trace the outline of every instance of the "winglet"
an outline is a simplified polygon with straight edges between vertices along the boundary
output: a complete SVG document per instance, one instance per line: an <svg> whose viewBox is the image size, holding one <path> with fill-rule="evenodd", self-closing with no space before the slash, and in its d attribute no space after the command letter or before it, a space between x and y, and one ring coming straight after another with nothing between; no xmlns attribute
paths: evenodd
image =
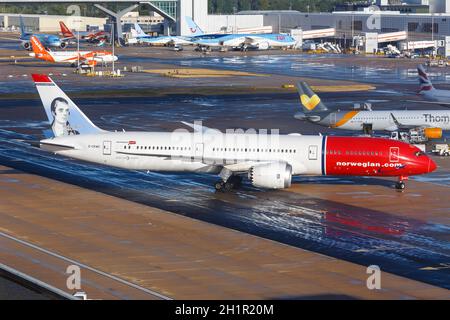
<svg viewBox="0 0 450 320"><path fill-rule="evenodd" d="M393 114L394 113L390 113L391 117L393 121L397 127L397 128L401 128L402 126Z"/></svg>

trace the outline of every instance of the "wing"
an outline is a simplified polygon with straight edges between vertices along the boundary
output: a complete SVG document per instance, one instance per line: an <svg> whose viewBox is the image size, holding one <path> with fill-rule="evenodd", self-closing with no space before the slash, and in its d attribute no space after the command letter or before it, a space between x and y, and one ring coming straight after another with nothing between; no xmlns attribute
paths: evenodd
<svg viewBox="0 0 450 320"><path fill-rule="evenodd" d="M399 122L392 113L390 114L394 122L395 126L395 127L386 128L387 131L394 131L403 129L404 130L409 129L407 130L414 129L419 129L430 128L434 126L426 125L419 125L421 126L413 125L406 125Z"/></svg>
<svg viewBox="0 0 450 320"><path fill-rule="evenodd" d="M418 127L414 125L405 125L399 122L393 114L394 113L390 113L390 115L394 123L396 128L394 130L394 127L386 129L389 131L393 131L401 129L413 129ZM393 130L388 130L391 129Z"/></svg>
<svg viewBox="0 0 450 320"><path fill-rule="evenodd" d="M246 36L244 42L246 44L253 45L251 44L256 44L262 40L264 38L252 36Z"/></svg>
<svg viewBox="0 0 450 320"><path fill-rule="evenodd" d="M204 133L209 132L220 132L219 130L210 128L202 125L200 125L196 123L190 123L183 121L180 122L187 126L192 128L195 132L200 132Z"/></svg>
<svg viewBox="0 0 450 320"><path fill-rule="evenodd" d="M429 101L425 101L409 100L405 100L408 102L421 103L426 104L439 105L447 107L450 107L450 102L446 103L448 102Z"/></svg>
<svg viewBox="0 0 450 320"><path fill-rule="evenodd" d="M240 159L223 159L223 157L201 157L177 155L172 155L169 149L163 153L158 153L151 151L144 151L140 152L123 150L124 151L116 151L117 155L118 154L133 156L144 156L158 158L165 160L172 160L186 162L200 162L206 165L213 166L221 168L225 168L231 171L236 174L242 174L247 172L253 167L257 165L261 165L274 162L280 162L277 160L271 159L251 160L251 161L244 158Z"/></svg>

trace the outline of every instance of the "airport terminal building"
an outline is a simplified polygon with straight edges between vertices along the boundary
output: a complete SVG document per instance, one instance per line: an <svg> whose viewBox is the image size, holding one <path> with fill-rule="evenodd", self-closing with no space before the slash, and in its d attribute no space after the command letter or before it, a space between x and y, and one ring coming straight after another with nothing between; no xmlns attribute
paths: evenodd
<svg viewBox="0 0 450 320"><path fill-rule="evenodd" d="M325 13L309 13L294 11L247 11L229 15L208 14L208 0L179 0L137 1L126 0L103 1L101 6L94 0L66 1L71 4L78 2L91 3L104 12L109 16L108 22L117 22L119 35L122 31L122 24L129 13L137 8L146 8L164 18L160 29L164 34L191 35L184 17L189 16L207 33L228 32L237 33L241 30L248 29L290 33L297 39L300 44L307 39L314 39L327 38L345 45L355 41L355 37L361 42L365 52L373 52L387 43L399 44L399 42L437 41L435 46L445 48L446 56L450 56L450 0L409 0L409 5L398 5L397 0L378 0L377 6L363 7L350 7L351 11L337 11ZM56 21L62 17L39 15L25 15L26 24L40 31L58 31ZM6 14L0 14L0 26L16 25L17 16ZM105 24L104 18L94 18L82 17L83 26ZM125 3L128 7L118 12L113 12L104 7L109 3ZM65 17L65 21L71 26L70 18ZM0 3L13 3L14 1L6 1L0 0ZM65 2L51 0L47 2Z"/></svg>

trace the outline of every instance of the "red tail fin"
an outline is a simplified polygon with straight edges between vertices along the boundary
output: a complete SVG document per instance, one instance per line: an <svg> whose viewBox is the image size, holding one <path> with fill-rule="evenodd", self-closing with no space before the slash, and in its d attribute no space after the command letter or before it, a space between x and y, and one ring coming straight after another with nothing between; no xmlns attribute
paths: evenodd
<svg viewBox="0 0 450 320"><path fill-rule="evenodd" d="M66 38L68 38L75 37L72 31L67 27L63 21L61 21L59 22L62 35Z"/></svg>

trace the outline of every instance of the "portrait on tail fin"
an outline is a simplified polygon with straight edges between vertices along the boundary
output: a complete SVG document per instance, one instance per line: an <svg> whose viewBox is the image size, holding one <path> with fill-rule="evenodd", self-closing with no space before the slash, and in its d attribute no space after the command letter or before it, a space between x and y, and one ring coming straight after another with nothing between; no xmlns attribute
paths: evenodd
<svg viewBox="0 0 450 320"><path fill-rule="evenodd" d="M51 112L53 119L51 126L53 132L56 137L61 136L74 135L78 135L79 133L77 130L73 129L69 122L70 112L69 102L65 98L59 97L53 100L51 104Z"/></svg>

